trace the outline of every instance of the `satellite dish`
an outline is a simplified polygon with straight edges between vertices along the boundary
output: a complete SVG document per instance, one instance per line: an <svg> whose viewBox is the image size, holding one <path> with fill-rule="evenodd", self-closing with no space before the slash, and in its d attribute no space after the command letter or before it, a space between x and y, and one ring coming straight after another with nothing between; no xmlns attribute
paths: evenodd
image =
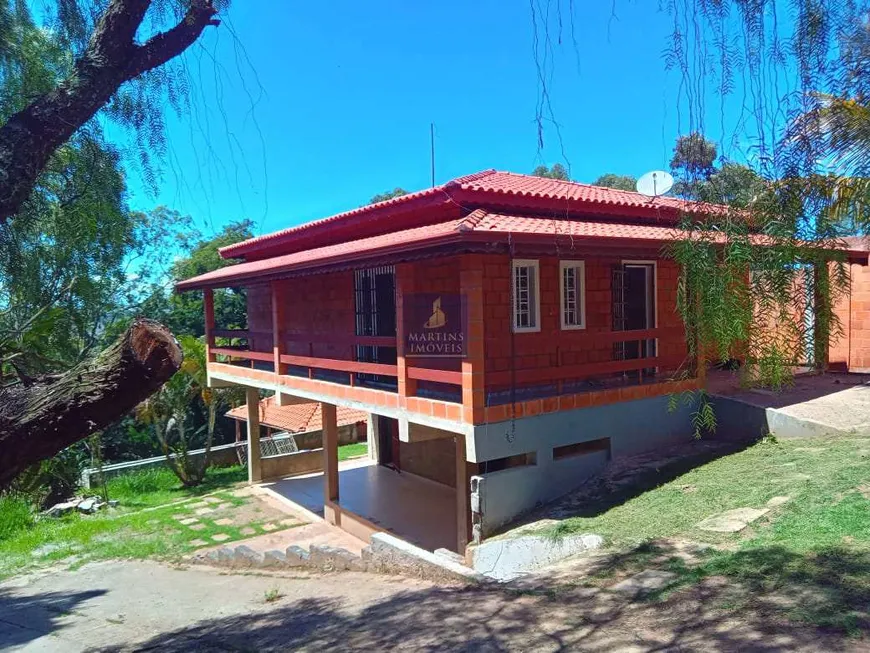
<svg viewBox="0 0 870 653"><path fill-rule="evenodd" d="M672 188L674 181L673 177L669 173L665 171L658 170L649 172L640 177L636 184L637 192L652 198L665 194Z"/></svg>

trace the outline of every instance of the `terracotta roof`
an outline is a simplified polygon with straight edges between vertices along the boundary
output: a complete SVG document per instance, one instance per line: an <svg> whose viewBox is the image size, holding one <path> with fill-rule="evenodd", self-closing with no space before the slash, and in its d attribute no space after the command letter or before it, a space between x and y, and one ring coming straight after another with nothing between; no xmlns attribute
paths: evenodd
<svg viewBox="0 0 870 653"><path fill-rule="evenodd" d="M666 196L659 197L654 200L637 192L621 190L570 181L566 181L516 173L491 170L484 173L454 180L460 188L467 191L494 193L507 196L574 202L621 207L639 208L650 211L651 216L657 210L665 208L681 211L697 212L703 208L719 210L713 206Z"/></svg>
<svg viewBox="0 0 870 653"><path fill-rule="evenodd" d="M411 211L424 202L430 202L434 199L458 205L482 204L491 208L508 208L529 207L531 202L539 211L550 212L582 211L612 213L618 210L623 216L659 220L666 218L672 222L681 212L696 213L722 210L722 207L670 197L659 197L654 200L635 192L619 190L570 181L565 181L494 170L486 170L452 180L444 184L345 212L323 219L285 229L221 248L220 253L223 258L241 257L296 240L326 227L332 228L402 209Z"/></svg>
<svg viewBox="0 0 870 653"><path fill-rule="evenodd" d="M178 290L221 286L253 278L282 274L337 263L346 264L384 254L395 254L445 243L506 242L510 240L551 241L555 238L571 239L573 244L584 242L599 244L629 242L633 244L659 245L680 239L682 232L675 227L600 221L526 216L477 209L465 217L423 227L414 228L348 242L230 266L180 282L177 286ZM867 263L867 247L854 247L847 242L844 249L855 262ZM759 244L765 244L765 236L754 236ZM843 247L844 243L836 243L833 247Z"/></svg>
<svg viewBox="0 0 870 653"><path fill-rule="evenodd" d="M261 401L259 405L260 425L266 426L291 433L302 433L322 429L321 403L317 402L309 402L287 406L277 406L272 396ZM337 421L339 427L366 421L368 416L366 412L337 405ZM247 421L247 406L243 405L227 412L226 416L236 420Z"/></svg>

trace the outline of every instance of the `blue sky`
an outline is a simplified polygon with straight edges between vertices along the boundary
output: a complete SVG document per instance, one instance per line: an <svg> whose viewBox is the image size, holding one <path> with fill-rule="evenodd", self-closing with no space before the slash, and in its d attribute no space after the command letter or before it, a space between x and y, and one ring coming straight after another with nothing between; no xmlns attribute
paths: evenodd
<svg viewBox="0 0 870 653"><path fill-rule="evenodd" d="M554 114L561 127L561 145L552 127L546 129L544 149L539 152L535 116L539 96L530 5L526 0L487 0L414 3L392 0L309 2L235 1L223 26L211 30L189 60L192 73L201 73L194 114L169 121L171 156L156 198L146 193L134 174L130 179L132 205L143 210L160 203L192 215L202 230L211 231L231 220L250 217L264 233L363 205L373 194L399 186L413 191L430 185L429 124L436 123L436 182L488 168L529 172L539 163L563 162L562 147L575 179L590 182L604 172L638 175L667 165L676 135L689 129L685 117L677 118L678 78L666 72L662 54L672 27L670 17L656 11L657 2L619 2L616 20L611 18L611 2L575 0L577 54L572 45L568 15L563 16L563 44L554 43L550 87ZM707 133L718 139L719 128ZM220 63L217 74L211 58Z"/></svg>

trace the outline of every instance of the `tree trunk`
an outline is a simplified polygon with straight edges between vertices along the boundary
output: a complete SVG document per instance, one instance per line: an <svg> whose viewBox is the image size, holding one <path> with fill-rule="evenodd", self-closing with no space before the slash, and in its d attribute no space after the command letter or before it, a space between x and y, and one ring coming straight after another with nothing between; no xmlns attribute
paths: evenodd
<svg viewBox="0 0 870 653"><path fill-rule="evenodd" d="M179 368L182 361L181 349L168 329L153 320L137 319L123 336L94 359L83 362L59 377L48 377L28 385L21 384L0 390L0 487L5 486L23 470L32 464L51 457L66 447L115 422L161 387Z"/></svg>

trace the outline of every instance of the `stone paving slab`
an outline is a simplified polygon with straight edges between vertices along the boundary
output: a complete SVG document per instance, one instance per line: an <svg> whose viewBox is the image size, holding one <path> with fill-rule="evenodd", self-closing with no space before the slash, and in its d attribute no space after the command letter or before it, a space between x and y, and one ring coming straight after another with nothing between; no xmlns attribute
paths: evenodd
<svg viewBox="0 0 870 653"><path fill-rule="evenodd" d="M731 533L738 532L743 529L750 523L756 520L768 512L770 509L738 508L721 513L708 518L697 524L697 528L707 531L725 533Z"/></svg>
<svg viewBox="0 0 870 653"><path fill-rule="evenodd" d="M612 591L633 596L639 594L655 591L662 589L672 582L677 578L677 574L671 572L649 569L640 572L629 578L622 581L611 587Z"/></svg>

